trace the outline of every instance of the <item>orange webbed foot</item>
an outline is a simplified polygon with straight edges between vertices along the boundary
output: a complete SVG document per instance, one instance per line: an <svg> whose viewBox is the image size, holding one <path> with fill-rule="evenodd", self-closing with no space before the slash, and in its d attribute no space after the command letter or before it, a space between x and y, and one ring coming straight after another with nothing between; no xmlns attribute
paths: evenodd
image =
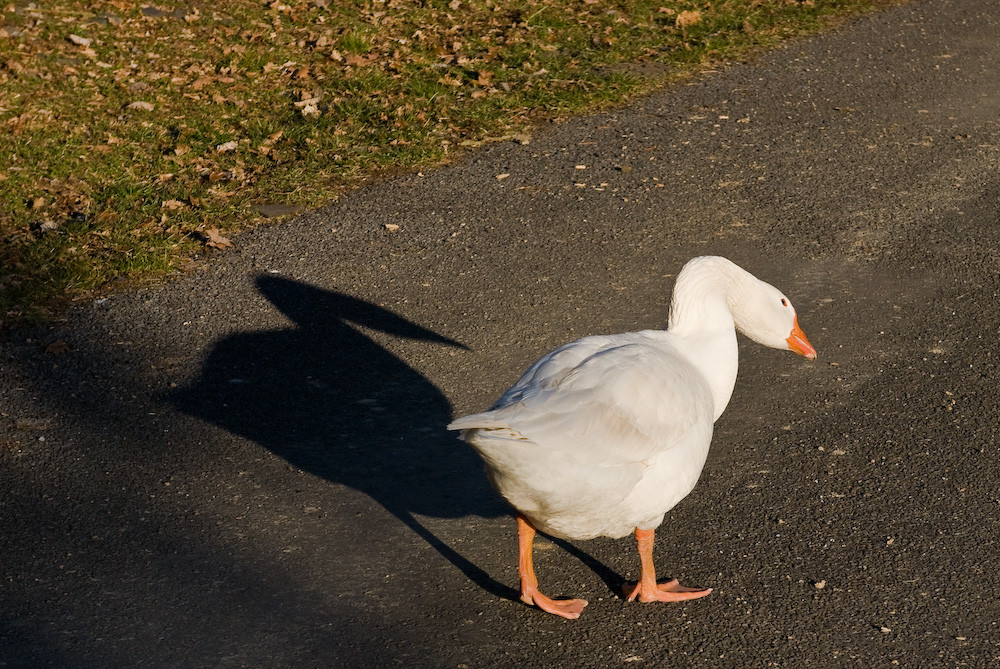
<svg viewBox="0 0 1000 669"><path fill-rule="evenodd" d="M536 606L546 612L569 619L577 619L583 610L588 604L588 600L578 599L556 600L548 597L542 594L536 590L536 591L528 593L522 593L521 600L527 604Z"/></svg>
<svg viewBox="0 0 1000 669"><path fill-rule="evenodd" d="M626 583L623 587L623 592L628 601L653 602L659 601L664 602L670 602L683 601L700 598L706 596L712 592L712 588L701 589L682 586L676 578L666 582L655 584L655 587L646 586L643 582L634 584Z"/></svg>

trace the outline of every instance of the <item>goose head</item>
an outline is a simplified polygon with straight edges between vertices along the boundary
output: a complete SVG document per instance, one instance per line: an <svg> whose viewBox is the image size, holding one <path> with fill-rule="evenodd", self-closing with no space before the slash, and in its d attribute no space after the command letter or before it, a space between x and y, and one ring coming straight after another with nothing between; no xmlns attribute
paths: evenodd
<svg viewBox="0 0 1000 669"><path fill-rule="evenodd" d="M731 287L727 295L727 301L737 329L742 333L759 344L781 350L788 350L799 354L811 360L816 358L817 353L798 323L796 312L789 299L775 287L745 272Z"/></svg>

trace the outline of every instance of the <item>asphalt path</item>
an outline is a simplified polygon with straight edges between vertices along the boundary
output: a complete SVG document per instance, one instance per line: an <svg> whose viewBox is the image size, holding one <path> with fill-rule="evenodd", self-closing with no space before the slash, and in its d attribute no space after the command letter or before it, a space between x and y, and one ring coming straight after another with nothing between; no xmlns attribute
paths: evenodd
<svg viewBox="0 0 1000 669"><path fill-rule="evenodd" d="M498 142L439 169L373 184L313 214L241 235L223 256L161 287L112 294L76 308L58 326L10 335L0 343L0 666L109 667L642 667L906 667L999 666L1000 479L996 376L1000 280L1000 4L989 0L925 0L870 16L602 114L537 128L530 143ZM715 591L708 598L680 604L627 604L617 593L622 580L638 575L634 541L538 542L535 558L544 592L590 599L580 621L559 620L517 601L516 538L511 513L490 489L475 454L443 427L453 416L484 409L542 352L583 335L659 327L665 322L673 278L687 258L706 253L725 255L788 293L820 358L814 362L742 341L740 379L696 490L668 514L656 537L657 571Z"/></svg>

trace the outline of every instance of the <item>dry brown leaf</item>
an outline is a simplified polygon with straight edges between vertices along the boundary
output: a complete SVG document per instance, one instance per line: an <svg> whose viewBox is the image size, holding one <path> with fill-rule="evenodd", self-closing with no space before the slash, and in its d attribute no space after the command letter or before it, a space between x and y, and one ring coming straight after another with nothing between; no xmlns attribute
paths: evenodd
<svg viewBox="0 0 1000 669"><path fill-rule="evenodd" d="M699 11L695 10L694 11L686 10L678 14L675 20L675 24L682 29L689 26L699 23L701 19L701 15Z"/></svg>
<svg viewBox="0 0 1000 669"><path fill-rule="evenodd" d="M237 149L238 145L238 141L230 141L216 146L216 152L223 153Z"/></svg>
<svg viewBox="0 0 1000 669"><path fill-rule="evenodd" d="M165 209L172 210L177 210L182 208L185 206L183 202L175 199L171 199L162 202L161 207Z"/></svg>
<svg viewBox="0 0 1000 669"><path fill-rule="evenodd" d="M93 40L89 38L82 37L74 34L70 34L67 39L72 43L78 46L87 47L91 44Z"/></svg>
<svg viewBox="0 0 1000 669"><path fill-rule="evenodd" d="M214 78L207 76L201 76L195 80L190 84L190 88L196 91L199 91L212 82Z"/></svg>
<svg viewBox="0 0 1000 669"><path fill-rule="evenodd" d="M204 242L208 248L224 249L233 245L228 238L222 236L218 228L213 227L201 231L204 237L206 238Z"/></svg>
<svg viewBox="0 0 1000 669"><path fill-rule="evenodd" d="M147 102L143 101L135 101L126 106L129 109L144 111L153 111L155 107L152 103Z"/></svg>

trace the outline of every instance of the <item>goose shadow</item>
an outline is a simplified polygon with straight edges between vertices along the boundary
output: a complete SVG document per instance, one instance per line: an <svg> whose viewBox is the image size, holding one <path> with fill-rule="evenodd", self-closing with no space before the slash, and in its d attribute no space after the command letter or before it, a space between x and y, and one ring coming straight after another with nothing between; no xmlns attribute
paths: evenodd
<svg viewBox="0 0 1000 669"><path fill-rule="evenodd" d="M367 494L481 587L499 597L516 599L518 592L496 581L437 537L415 517L456 518L472 515L491 518L510 514L488 484L478 456L443 427L453 418L450 402L431 381L362 332L358 326L397 337L464 349L463 345L369 302L285 278L266 275L256 278L258 292L295 324L285 329L240 333L216 343L195 382L172 393L167 400L180 410L260 444L299 469Z"/></svg>

